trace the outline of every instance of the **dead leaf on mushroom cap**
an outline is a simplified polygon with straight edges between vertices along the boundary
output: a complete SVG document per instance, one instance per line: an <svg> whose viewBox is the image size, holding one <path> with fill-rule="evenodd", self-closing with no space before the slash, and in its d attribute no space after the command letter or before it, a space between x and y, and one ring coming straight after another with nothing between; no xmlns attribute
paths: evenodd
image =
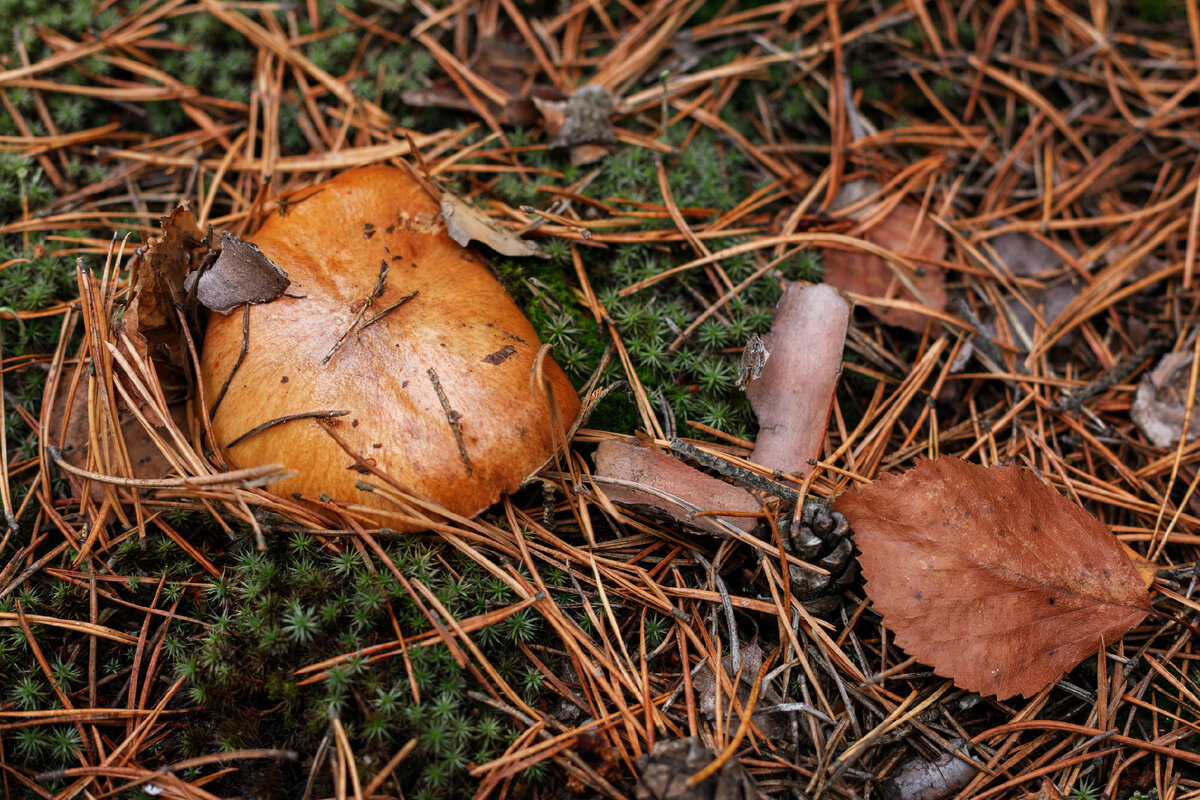
<svg viewBox="0 0 1200 800"><path fill-rule="evenodd" d="M513 257L542 256L542 252L535 242L521 238L516 232L502 225L454 194L444 191L441 196L440 210L449 236L458 244L465 247L472 241L477 241L504 255Z"/></svg>
<svg viewBox="0 0 1200 800"><path fill-rule="evenodd" d="M226 315L246 304L258 304L272 301L280 297L290 284L287 274L258 249L254 242L244 241L224 230L222 234L221 252L211 267L194 278L197 301L212 310ZM188 290L196 272L188 276Z"/></svg>
<svg viewBox="0 0 1200 800"><path fill-rule="evenodd" d="M873 484L843 493L833 504L852 523L868 596L902 648L962 688L1001 699L1037 694L1103 645L1115 643L1151 610L1145 585L1116 538L1099 521L1043 483L1031 470L1013 466L984 468L952 457L921 461L906 473L885 475Z"/></svg>
<svg viewBox="0 0 1200 800"><path fill-rule="evenodd" d="M869 225L862 235L869 242L917 261L918 270L915 275L899 266L921 297L915 297L900 281L884 259L867 253L828 249L824 251L824 280L835 287L864 296L924 302L933 309L944 310L948 301L944 271L940 266L926 262L943 260L947 247L944 233L918 207L902 202L893 207ZM930 317L917 311L867 304L868 310L882 322L921 333L930 322ZM838 196L847 203L859 201L871 194L872 183L849 182ZM858 220L870 220L876 213L874 204L849 215ZM940 331L940 323L933 321L933 333Z"/></svg>

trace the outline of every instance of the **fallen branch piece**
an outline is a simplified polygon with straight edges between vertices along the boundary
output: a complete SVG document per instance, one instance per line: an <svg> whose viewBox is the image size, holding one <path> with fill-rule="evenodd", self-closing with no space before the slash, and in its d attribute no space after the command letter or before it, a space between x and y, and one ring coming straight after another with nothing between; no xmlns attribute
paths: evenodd
<svg viewBox="0 0 1200 800"><path fill-rule="evenodd" d="M790 284L779 302L771 332L756 346L759 369L746 371L746 393L758 418L760 427L751 460L771 469L805 476L811 468L808 460L820 457L835 387L840 369L851 305L835 288L824 284L810 286Z"/></svg>
<svg viewBox="0 0 1200 800"><path fill-rule="evenodd" d="M615 440L606 440L599 445L596 454L596 476L621 483L600 482L600 488L609 499L618 504L655 511L714 535L727 535L726 524L749 533L758 521L753 517L695 517L695 512L717 510L756 513L762 510L758 500L747 491L712 477L656 450Z"/></svg>

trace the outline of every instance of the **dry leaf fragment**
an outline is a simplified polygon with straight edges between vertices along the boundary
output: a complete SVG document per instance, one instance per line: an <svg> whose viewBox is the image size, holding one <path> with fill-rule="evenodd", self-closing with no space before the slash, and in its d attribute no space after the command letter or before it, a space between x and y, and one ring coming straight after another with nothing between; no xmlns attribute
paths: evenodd
<svg viewBox="0 0 1200 800"><path fill-rule="evenodd" d="M536 243L522 238L512 230L500 224L452 193L442 192L440 207L449 237L464 248L473 240L484 244L501 254L516 257L544 255Z"/></svg>
<svg viewBox="0 0 1200 800"><path fill-rule="evenodd" d="M599 487L609 499L618 504L653 510L715 535L726 535L727 530L722 523L750 532L758 521L752 517L693 517L695 511L719 510L758 513L761 509L759 502L748 491L716 479L658 451L616 440L606 440L599 445L596 454L596 476L640 485L636 486L602 483Z"/></svg>
<svg viewBox="0 0 1200 800"><path fill-rule="evenodd" d="M882 787L884 800L940 800L955 794L965 787L978 772L977 767L953 754L947 752L932 760L919 756L904 763L884 781ZM949 743L952 747L965 749L967 743L961 739L952 739Z"/></svg>
<svg viewBox="0 0 1200 800"><path fill-rule="evenodd" d="M542 116L546 134L551 137L549 144L551 148L571 148L572 164L579 165L597 160L608 152L603 146L617 141L611 118L614 104L611 96L603 86L589 85L579 88L566 99L551 99L535 96L531 99Z"/></svg>
<svg viewBox="0 0 1200 800"><path fill-rule="evenodd" d="M194 217L185 204L181 204L160 220L163 235L148 242L142 259L135 262L134 271L130 278L132 297L117 327L117 335L127 337L137 356L144 361L152 355L164 355L173 366L182 367L187 364L186 349L176 314L176 307L182 307L185 294L184 284L186 275L197 266L208 251Z"/></svg>
<svg viewBox="0 0 1200 800"><path fill-rule="evenodd" d="M722 665L731 683L737 680L737 692L740 702L744 704L748 701L752 686L757 677L764 655L756 641L740 645L741 670L735 669L732 655L722 658ZM725 692L724 687L718 687L717 676L710 661L692 676L693 692L697 700L697 710L709 720L717 713L717 691ZM789 727L786 715L761 711L762 704L758 704L752 716L753 724L768 738L782 739L786 737ZM769 704L779 703L782 698L772 687L763 686L761 699ZM722 697L722 709L728 709L730 705L729 697Z"/></svg>
<svg viewBox="0 0 1200 800"><path fill-rule="evenodd" d="M987 468L944 456L934 461L923 460L905 473L886 475L870 485L841 494L833 505L851 521L869 597L902 648L963 688L1002 699L1018 694L1028 697L1049 686L1103 644L1113 644L1151 610L1145 584L1115 538L1099 521L1040 481L1030 470L1013 466Z"/></svg>
<svg viewBox="0 0 1200 800"><path fill-rule="evenodd" d="M842 357L851 304L836 290L827 284L810 286L794 283L789 285L778 305L771 332L761 339L762 353L750 355L751 362L762 360L755 378L753 362L746 380L746 392L761 425L751 459L771 469L804 476L811 468L808 461L820 457Z"/></svg>
<svg viewBox="0 0 1200 800"><path fill-rule="evenodd" d="M633 795L639 800L765 800L768 796L758 786L749 771L735 758L730 758L716 774L695 786L688 786L688 779L713 761L714 755L698 738L657 740L650 752L640 757L636 763L640 776Z"/></svg>
<svg viewBox="0 0 1200 800"><path fill-rule="evenodd" d="M226 231L222 235L221 251L212 267L200 273L193 273L188 276L188 291L195 282L196 299L207 308L226 315L246 304L259 304L269 302L281 296L290 284L287 274L258 249L253 242L244 241Z"/></svg>
<svg viewBox="0 0 1200 800"><path fill-rule="evenodd" d="M991 237L987 241L998 265L1017 276L1030 277L1055 271L1063 267L1063 259L1058 252L1035 235L1022 231L1012 231ZM1048 325L1058 318L1079 293L1083 285L1080 279L1072 274L1041 289L1026 290L1026 297L1039 314L1042 322ZM1028 344L1033 342L1036 332L1036 320L1023 303L1011 299L1001 310L1006 312L1009 327L1015 329L1010 343L1021 352L1028 352ZM995 317L984 321L983 329L990 339L997 339ZM1072 333L1057 341L1060 346L1070 346L1076 338ZM1078 257L1078 251L1068 242L1061 248L1073 257Z"/></svg>
<svg viewBox="0 0 1200 800"><path fill-rule="evenodd" d="M1154 445L1160 448L1172 448L1177 446L1182 433L1186 413L1187 397L1191 369L1192 353L1190 349L1169 353L1163 356L1153 370L1143 376L1138 386L1130 411L1131 418ZM1188 441L1195 440L1200 434L1200 414L1193 412L1187 436Z"/></svg>
<svg viewBox="0 0 1200 800"><path fill-rule="evenodd" d="M865 239L883 248L918 261L918 272L906 276L925 302L935 310L944 310L948 301L944 272L941 267L927 261L940 261L946 253L946 237L921 209L906 203L899 203L876 220L862 233ZM826 282L841 289L870 297L893 298L916 302L920 300L905 288L884 259L866 253L827 249L824 255L824 274ZM867 309L884 323L922 332L931 319L926 315L915 311L871 305ZM871 194L871 183L853 181L843 187L838 199L856 202ZM850 215L856 219L870 220L877 208L874 204ZM934 333L940 330L940 323L933 322Z"/></svg>
<svg viewBox="0 0 1200 800"><path fill-rule="evenodd" d="M92 440L89 429L86 381L80 384L73 397L70 392L80 368L76 367L58 386L46 436L49 445L59 449L63 460L77 468L96 471L99 464L112 464L114 472L120 476L141 479L157 479L171 476L175 472L168 458L155 444L146 429L122 401L117 402L123 446L119 448L112 435L103 435L97 438L104 452L100 454L90 454ZM186 427L186 403L177 401L168 408L175 426ZM76 475L63 471L74 500L82 498L84 481ZM96 503L100 503L105 495L103 486L91 482L89 494ZM121 449L127 455L131 471L130 475L123 475ZM91 368L91 359L84 359L82 368L85 372ZM167 438L164 426L156 426L160 435ZM161 419L157 411L152 418Z"/></svg>

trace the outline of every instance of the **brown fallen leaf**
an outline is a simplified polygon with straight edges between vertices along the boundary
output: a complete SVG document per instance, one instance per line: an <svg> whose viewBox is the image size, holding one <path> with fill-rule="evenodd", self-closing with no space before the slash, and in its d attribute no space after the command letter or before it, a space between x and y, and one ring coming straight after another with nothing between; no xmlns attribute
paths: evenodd
<svg viewBox="0 0 1200 800"><path fill-rule="evenodd" d="M130 302L114 326L118 347L134 362L152 364L162 386L187 390L185 373L189 367L187 348L177 311L185 306L185 277L199 265L209 251L192 214L185 204L179 204L168 216L161 219L162 236L149 240L141 259L135 259L129 283L132 288ZM156 426L166 424L156 409L136 393L133 400L140 411Z"/></svg>
<svg viewBox="0 0 1200 800"><path fill-rule="evenodd" d="M871 223L862 235L866 240L883 248L918 261L918 271L906 276L929 307L944 311L948 301L944 272L940 266L925 261L942 261L946 252L946 237L921 209L906 203L900 203ZM892 298L916 302L921 301L905 288L884 259L867 253L828 249L824 253L824 280L835 287L869 297ZM884 323L922 332L931 321L927 315L911 310L868 305L868 310ZM854 182L847 184L839 195L839 206L858 201L870 194L871 182ZM869 220L875 215L876 205L870 204L848 216L861 220ZM933 333L940 331L940 323L933 321Z"/></svg>
<svg viewBox="0 0 1200 800"><path fill-rule="evenodd" d="M1099 521L1040 481L1032 471L1013 466L987 468L944 456L934 461L922 460L905 473L885 475L873 484L843 493L833 503L853 527L869 597L902 648L963 689L1004 699L1015 695L1032 696L1054 682L1101 646L1117 641L1150 612L1149 597L1141 577L1114 536Z"/></svg>
<svg viewBox="0 0 1200 800"><path fill-rule="evenodd" d="M772 469L805 476L812 469L808 460L820 457L837 379L840 372L845 338L850 312L850 303L834 288L825 284L810 286L794 283L789 285L779 303L771 330L751 352L743 355L745 389L760 426L751 460Z"/></svg>
<svg viewBox="0 0 1200 800"><path fill-rule="evenodd" d="M565 95L554 87L537 81L536 59L533 53L523 41L485 35L478 38L474 51L466 66L475 74L485 79L498 91L504 100L503 105L485 93L475 93L473 100L464 96L458 83L449 78L436 79L427 86L402 93L401 98L406 105L421 108L442 108L475 114L485 111L502 124L531 127L539 121L540 115L532 98L539 97L554 100L564 99Z"/></svg>
<svg viewBox="0 0 1200 800"><path fill-rule="evenodd" d="M195 286L196 299L207 308L226 315L246 304L259 304L269 302L281 296L290 284L287 274L258 249L253 242L244 241L224 230L222 238L220 255L208 270L190 273L184 287L190 291L193 282Z"/></svg>
<svg viewBox="0 0 1200 800"><path fill-rule="evenodd" d="M1183 430L1191 368L1192 353L1191 348L1165 354L1154 368L1141 378L1130 411L1130 416L1154 446L1161 448L1172 448L1178 445ZM1188 442L1194 440L1200 435L1200 414L1194 412L1187 435Z"/></svg>
<svg viewBox="0 0 1200 800"><path fill-rule="evenodd" d="M919 756L903 763L896 771L883 781L882 787L884 800L942 800L955 794L965 787L978 772L977 767L947 751L933 761ZM952 739L949 744L956 748L966 748L966 742L961 739Z"/></svg>
<svg viewBox="0 0 1200 800"><path fill-rule="evenodd" d="M1063 266L1063 259L1056 250L1035 235L1022 231L1011 231L988 238L987 242L998 266L1017 276L1032 277L1059 271ZM1045 288L1024 290L1029 303L1039 311L1040 321L1048 325L1058 318L1080 292L1084 282L1077 276L1072 274L1048 283ZM1037 335L1037 321L1025 305L1015 300L1009 300L1002 309L996 309L996 313L1006 312L1008 326L1013 332L1012 341L1008 343L1024 354ZM983 320L983 330L991 339L996 340L996 321L993 317ZM1072 332L1057 342L1059 346L1070 347L1078 337ZM1067 243L1059 246L1074 258L1079 255L1074 245Z"/></svg>
<svg viewBox="0 0 1200 800"><path fill-rule="evenodd" d="M553 148L570 148L572 164L579 166L602 158L608 152L604 145L618 141L610 118L614 108L612 97L604 87L596 85L582 86L565 99L552 99L535 96L531 99L541 114L545 130L550 139L549 146Z"/></svg>
<svg viewBox="0 0 1200 800"><path fill-rule="evenodd" d="M614 479L628 485L603 482L599 487L608 498L618 504L655 511L714 535L727 535L726 524L749 533L758 520L752 517L693 517L695 511L719 510L756 513L762 510L758 500L746 490L721 481L656 450L615 440L605 440L597 448L595 474L600 477Z"/></svg>
<svg viewBox="0 0 1200 800"><path fill-rule="evenodd" d="M516 232L502 225L454 194L444 191L441 196L440 208L447 232L455 242L464 247L471 241L477 241L504 255L515 257L544 255L535 242L521 238Z"/></svg>
<svg viewBox="0 0 1200 800"><path fill-rule="evenodd" d="M741 662L740 671L735 669L732 655L722 658L722 666L731 683L736 679L739 702L746 703L761 666L764 654L756 642L741 644L740 651ZM781 739L786 737L789 727L787 718L784 714L770 713L769 707L780 702L781 698L773 687L764 687L761 696L762 703L756 705L752 720L756 727L768 738ZM710 662L701 667L691 678L698 711L709 720L717 713L717 692L721 691L724 696L725 689L718 687L717 676ZM722 696L722 708L727 710L730 705L729 697Z"/></svg>
<svg viewBox="0 0 1200 800"><path fill-rule="evenodd" d="M758 786L749 771L735 758L730 758L715 775L694 786L687 785L689 778L712 762L714 755L698 738L658 740L649 752L637 760L639 779L633 793L637 800L765 800L768 796Z"/></svg>
<svg viewBox="0 0 1200 800"><path fill-rule="evenodd" d="M160 220L163 235L148 242L142 259L136 261L130 279L131 299L119 323L117 332L127 337L139 356L162 355L174 366L183 367L187 364L187 354L175 309L183 306L185 294L184 284L187 274L197 266L208 251L194 217L184 203Z"/></svg>
<svg viewBox="0 0 1200 800"><path fill-rule="evenodd" d="M60 382L46 434L46 444L59 450L64 461L75 467L98 472L97 463L120 464L117 444L109 437L98 438L105 450L101 457L89 458L91 439L89 432L86 380L82 382L72 398L69 388L75 381L78 367ZM121 432L132 473L126 477L141 479L157 479L171 476L174 472L169 460L155 444L145 428L121 400L118 404ZM82 497L84 480L73 474L63 471L75 501ZM186 403L180 402L170 405L171 416L176 426L185 427ZM89 483L89 494L97 504L103 500L104 488L98 483ZM157 431L164 439L169 436L163 427ZM83 370L90 370L90 360L85 360ZM124 472L117 467L118 474Z"/></svg>

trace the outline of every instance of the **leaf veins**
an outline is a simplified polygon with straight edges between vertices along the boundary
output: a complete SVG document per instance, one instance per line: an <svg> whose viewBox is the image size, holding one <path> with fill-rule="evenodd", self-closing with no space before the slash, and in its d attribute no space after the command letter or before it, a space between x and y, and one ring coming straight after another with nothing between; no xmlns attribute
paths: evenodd
<svg viewBox="0 0 1200 800"><path fill-rule="evenodd" d="M1145 585L1117 539L1100 522L1021 467L983 467L945 456L840 495L833 506L850 520L860 551L867 593L904 650L968 690L1005 699L1018 694L1029 697L1045 688L1103 645L1114 643L1151 610Z"/></svg>

